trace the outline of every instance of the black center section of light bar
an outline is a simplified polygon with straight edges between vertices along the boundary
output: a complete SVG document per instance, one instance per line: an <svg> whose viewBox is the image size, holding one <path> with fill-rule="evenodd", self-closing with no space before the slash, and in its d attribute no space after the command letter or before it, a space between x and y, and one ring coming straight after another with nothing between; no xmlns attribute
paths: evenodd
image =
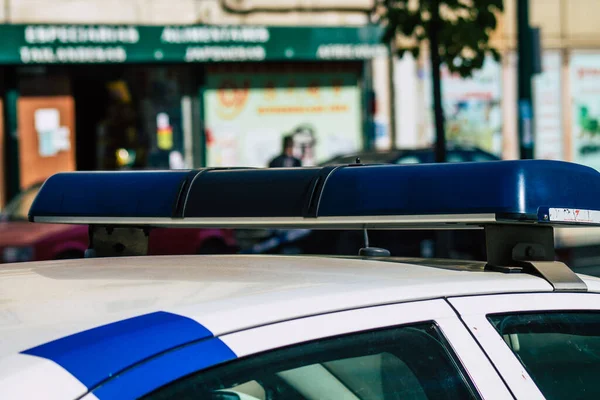
<svg viewBox="0 0 600 400"><path fill-rule="evenodd" d="M321 174L322 168L307 168L285 169L276 169L237 170L221 171L210 171L198 174L189 190L183 213L184 218L220 218L261 217L265 218L280 217L302 217L310 206L312 197L317 194L315 190Z"/></svg>

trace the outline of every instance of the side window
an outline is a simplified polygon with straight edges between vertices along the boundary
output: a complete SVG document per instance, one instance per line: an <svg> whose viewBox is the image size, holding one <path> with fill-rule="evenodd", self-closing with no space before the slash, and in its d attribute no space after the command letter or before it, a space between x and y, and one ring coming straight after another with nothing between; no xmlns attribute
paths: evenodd
<svg viewBox="0 0 600 400"><path fill-rule="evenodd" d="M600 374L600 312L560 312L558 313L534 313L491 315L488 318L530 375L540 390L547 399L562 399L575 397L579 399L600 399L600 386L597 381Z"/></svg>
<svg viewBox="0 0 600 400"><path fill-rule="evenodd" d="M316 341L243 359L184 378L149 395L146 399L183 399L306 400L329 399L369 400L424 399L461 399L478 398L453 354L436 326L431 323L356 334Z"/></svg>

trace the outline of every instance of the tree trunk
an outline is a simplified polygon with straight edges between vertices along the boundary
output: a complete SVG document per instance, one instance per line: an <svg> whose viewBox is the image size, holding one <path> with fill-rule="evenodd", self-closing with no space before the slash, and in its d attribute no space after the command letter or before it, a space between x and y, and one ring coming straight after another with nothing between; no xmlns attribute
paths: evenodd
<svg viewBox="0 0 600 400"><path fill-rule="evenodd" d="M534 146L532 96L533 48L531 28L529 24L529 0L519 0L517 10L518 34L517 38L518 56L518 94L519 122L518 128L520 143L520 159L534 159Z"/></svg>
<svg viewBox="0 0 600 400"><path fill-rule="evenodd" d="M440 73L441 61L439 53L439 40L438 38L440 26L439 5L439 0L430 0L431 10L431 17L429 33L430 53L432 78L433 96L433 102L436 138L435 149L435 156L436 162L446 162L446 145L444 115L442 105L441 82L441 75Z"/></svg>
<svg viewBox="0 0 600 400"><path fill-rule="evenodd" d="M442 104L441 83L441 59L439 53L439 40L438 38L440 26L439 5L439 0L430 0L431 16L429 35L431 68L432 76L433 100L436 138L435 147L435 161L438 163L446 162L446 144L444 116ZM450 252L452 245L452 239L453 235L451 231L439 230L435 232L435 256L438 258L450 258Z"/></svg>

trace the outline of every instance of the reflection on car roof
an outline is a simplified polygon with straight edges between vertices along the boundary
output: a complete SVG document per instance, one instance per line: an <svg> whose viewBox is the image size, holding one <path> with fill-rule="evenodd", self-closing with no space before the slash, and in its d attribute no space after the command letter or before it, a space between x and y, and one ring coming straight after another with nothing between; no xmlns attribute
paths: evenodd
<svg viewBox="0 0 600 400"><path fill-rule="evenodd" d="M493 272L469 272L477 269L472 262L466 263L463 271L450 270L433 261L419 264L440 265L444 268L403 263L399 260L388 262L333 257L249 256L178 256L174 257L140 257L113 259L90 259L32 263L8 266L0 272L0 291L5 299L0 347L0 357L89 328L151 312L166 311L196 318L216 334L301 316L386 303L464 294L551 291L552 287L543 279L527 274L505 274ZM600 282L588 284L590 290L600 289Z"/></svg>

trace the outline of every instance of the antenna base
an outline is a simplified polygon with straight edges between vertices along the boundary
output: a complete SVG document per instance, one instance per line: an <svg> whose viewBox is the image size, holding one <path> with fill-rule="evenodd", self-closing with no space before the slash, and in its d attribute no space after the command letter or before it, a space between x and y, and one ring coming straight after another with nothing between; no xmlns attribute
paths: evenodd
<svg viewBox="0 0 600 400"><path fill-rule="evenodd" d="M359 256L368 257L389 257L391 254L389 250L383 248L373 247L368 247L364 248L359 249Z"/></svg>

